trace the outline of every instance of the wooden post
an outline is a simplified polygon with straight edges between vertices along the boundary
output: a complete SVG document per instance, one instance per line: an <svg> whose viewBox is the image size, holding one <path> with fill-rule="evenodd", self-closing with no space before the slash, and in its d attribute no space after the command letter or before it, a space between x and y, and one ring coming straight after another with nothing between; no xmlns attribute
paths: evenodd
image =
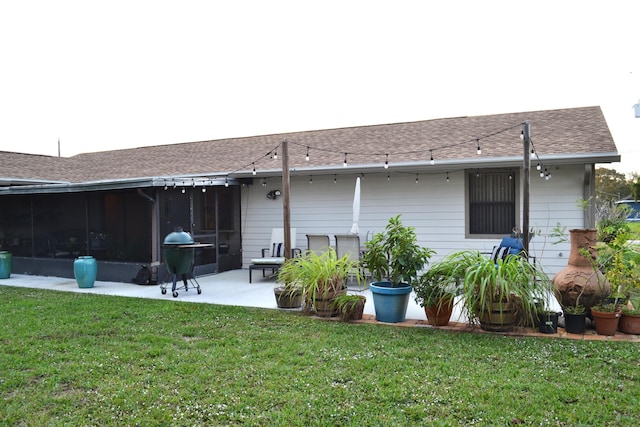
<svg viewBox="0 0 640 427"><path fill-rule="evenodd" d="M529 229L530 197L530 131L529 122L525 121L523 124L524 159L523 164L523 204L522 227L523 250L524 250L527 257L529 256L529 245L530 233Z"/></svg>
<svg viewBox="0 0 640 427"><path fill-rule="evenodd" d="M289 259L292 254L291 238L290 215L290 183L289 168L288 145L287 139L285 138L282 143L282 190L283 212L284 247L284 253L285 259Z"/></svg>

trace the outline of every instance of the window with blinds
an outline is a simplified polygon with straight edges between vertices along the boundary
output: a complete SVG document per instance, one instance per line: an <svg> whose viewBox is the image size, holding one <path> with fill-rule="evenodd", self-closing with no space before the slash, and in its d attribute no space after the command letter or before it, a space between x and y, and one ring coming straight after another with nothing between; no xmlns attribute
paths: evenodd
<svg viewBox="0 0 640 427"><path fill-rule="evenodd" d="M501 235L510 234L516 225L516 186L517 181L513 171L507 170L503 171L471 171L467 172L468 206L468 230L470 235Z"/></svg>

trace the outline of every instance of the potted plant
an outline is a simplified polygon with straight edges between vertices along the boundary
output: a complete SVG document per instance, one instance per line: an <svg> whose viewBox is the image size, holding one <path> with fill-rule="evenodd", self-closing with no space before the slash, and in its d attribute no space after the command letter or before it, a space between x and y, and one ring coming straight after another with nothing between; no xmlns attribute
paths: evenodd
<svg viewBox="0 0 640 427"><path fill-rule="evenodd" d="M613 336L617 330L619 322L622 312L619 304L610 302L602 301L602 302L592 307L591 308L591 312L594 322L595 329L597 334L602 335Z"/></svg>
<svg viewBox="0 0 640 427"><path fill-rule="evenodd" d="M581 334L585 334L585 327L587 312L586 307L578 303L573 305L562 306L563 310L563 314L565 322L565 331L568 333Z"/></svg>
<svg viewBox="0 0 640 427"><path fill-rule="evenodd" d="M527 323L534 324L537 313L536 303L542 298L546 298L550 288L550 281L543 271L524 257L517 255L509 255L504 259L495 260L478 252L471 256L476 260L466 269L462 295L465 311L470 322L479 321L483 329L491 331L508 331L513 329L517 323Z"/></svg>
<svg viewBox="0 0 640 427"><path fill-rule="evenodd" d="M403 225L399 215L390 218L384 231L375 234L371 240L366 243L366 250L362 257L364 265L368 269L375 281L370 284L377 321L395 323L404 321L410 295L412 288L411 283L418 277L418 273L424 268L434 251L420 246L417 242L417 236L413 227Z"/></svg>
<svg viewBox="0 0 640 427"><path fill-rule="evenodd" d="M343 294L336 297L333 302L334 309L338 312L343 321L362 320L364 308L366 302L366 298L364 295L356 294Z"/></svg>
<svg viewBox="0 0 640 427"><path fill-rule="evenodd" d="M334 311L333 302L336 296L346 293L346 287L345 282L347 277L355 275L358 284L361 279L358 267L358 262L351 260L348 255L338 258L333 248L329 248L324 252L319 254L313 251L307 251L300 256L289 259L282 266L278 274L278 281L287 284L300 287L308 310L313 311L319 316L328 317L338 314Z"/></svg>
<svg viewBox="0 0 640 427"><path fill-rule="evenodd" d="M461 292L463 282L467 265L464 252L456 252L431 265L427 272L421 275L414 283L413 287L415 294L415 300L420 306L424 307L428 323L434 326L444 326L449 323L455 303L455 299Z"/></svg>
<svg viewBox="0 0 640 427"><path fill-rule="evenodd" d="M619 323L618 327L621 332L628 334L636 335L640 335L640 294L636 297L632 297L627 305L622 307L622 314Z"/></svg>

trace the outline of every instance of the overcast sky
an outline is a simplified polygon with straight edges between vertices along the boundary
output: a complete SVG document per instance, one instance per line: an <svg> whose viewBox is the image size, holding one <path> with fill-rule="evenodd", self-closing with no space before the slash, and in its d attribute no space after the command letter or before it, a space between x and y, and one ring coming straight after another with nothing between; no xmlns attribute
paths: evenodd
<svg viewBox="0 0 640 427"><path fill-rule="evenodd" d="M0 0L0 150L57 155L59 138L63 157L84 152L234 137L442 118L600 105L624 161L611 166L621 172L640 172L640 118L634 118L633 105L640 102L640 1L619 1L350 1L244 1L240 0L204 1L66 1Z"/></svg>

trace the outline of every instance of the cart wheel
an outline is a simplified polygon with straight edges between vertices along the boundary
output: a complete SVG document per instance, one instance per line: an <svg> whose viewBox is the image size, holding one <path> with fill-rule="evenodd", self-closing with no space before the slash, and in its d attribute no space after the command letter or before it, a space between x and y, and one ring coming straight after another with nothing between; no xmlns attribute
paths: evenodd
<svg viewBox="0 0 640 427"><path fill-rule="evenodd" d="M173 296L175 299L178 295L178 292L176 291L173 292Z"/></svg>
<svg viewBox="0 0 640 427"><path fill-rule="evenodd" d="M165 289L161 289L161 292L163 295L167 293L167 290Z"/></svg>
<svg viewBox="0 0 640 427"><path fill-rule="evenodd" d="M200 288L198 288L197 291L198 294L202 294L200 293L202 292Z"/></svg>

